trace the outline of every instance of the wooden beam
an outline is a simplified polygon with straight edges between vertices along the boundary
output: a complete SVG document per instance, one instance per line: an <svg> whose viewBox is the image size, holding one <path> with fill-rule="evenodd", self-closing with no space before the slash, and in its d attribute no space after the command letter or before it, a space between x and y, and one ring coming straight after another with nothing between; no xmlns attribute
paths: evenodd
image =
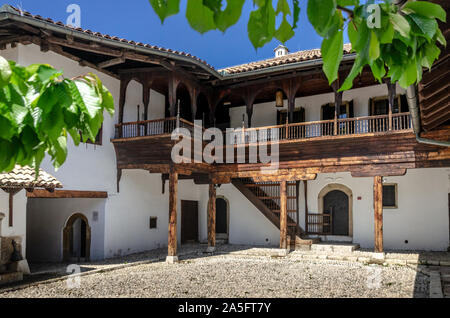
<svg viewBox="0 0 450 318"><path fill-rule="evenodd" d="M383 251L383 192L382 177L377 175L374 179L374 214L375 218L374 219L375 235L374 242L375 252L382 253Z"/></svg>
<svg viewBox="0 0 450 318"><path fill-rule="evenodd" d="M210 252L214 251L216 243L216 191L215 184L210 182L209 187L209 191L208 214L207 220L208 236L208 251Z"/></svg>
<svg viewBox="0 0 450 318"><path fill-rule="evenodd" d="M124 57L119 57L117 58L111 59L100 63L96 66L99 68L104 69L102 68L107 68L113 66L124 63L126 60L126 58Z"/></svg>
<svg viewBox="0 0 450 318"><path fill-rule="evenodd" d="M287 238L287 182L283 180L280 184L280 249L285 249L285 251L288 247Z"/></svg>
<svg viewBox="0 0 450 318"><path fill-rule="evenodd" d="M104 198L108 198L108 193L103 191L86 191L64 190L55 190L54 192L50 192L46 190L36 189L31 192L28 192L27 195L28 198L47 198L51 199L68 198L98 198L102 199Z"/></svg>
<svg viewBox="0 0 450 318"><path fill-rule="evenodd" d="M168 238L168 257L176 257L177 255L177 199L178 187L178 174L172 165L170 172L169 181L169 215Z"/></svg>

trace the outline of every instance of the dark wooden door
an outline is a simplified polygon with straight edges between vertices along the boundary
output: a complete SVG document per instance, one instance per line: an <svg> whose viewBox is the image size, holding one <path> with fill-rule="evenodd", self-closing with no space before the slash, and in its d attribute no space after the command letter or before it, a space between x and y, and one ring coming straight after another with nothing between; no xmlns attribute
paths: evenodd
<svg viewBox="0 0 450 318"><path fill-rule="evenodd" d="M349 235L349 199L347 195L343 192L338 190L334 190L325 195L323 205L324 203L324 214L332 214L332 235Z"/></svg>
<svg viewBox="0 0 450 318"><path fill-rule="evenodd" d="M216 201L216 234L228 234L228 219L227 212L228 206L227 208L227 203L224 199L220 198L219 197Z"/></svg>
<svg viewBox="0 0 450 318"><path fill-rule="evenodd" d="M181 203L181 243L194 242L198 242L198 201L186 201L182 200Z"/></svg>

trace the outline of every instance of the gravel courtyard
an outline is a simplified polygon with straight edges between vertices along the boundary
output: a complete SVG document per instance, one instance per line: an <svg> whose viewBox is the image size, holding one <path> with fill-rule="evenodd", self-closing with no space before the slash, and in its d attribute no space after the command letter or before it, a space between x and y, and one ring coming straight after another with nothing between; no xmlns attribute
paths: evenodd
<svg viewBox="0 0 450 318"><path fill-rule="evenodd" d="M179 264L171 265L161 262L139 265L81 277L81 288L68 289L66 280L26 288L9 292L0 292L0 297L170 297L197 297L201 298L216 297L256 297L381 297L426 297L428 293L428 277L407 266L392 266L370 265L340 261L300 260L281 258L254 256L217 255L205 257L186 257Z"/></svg>

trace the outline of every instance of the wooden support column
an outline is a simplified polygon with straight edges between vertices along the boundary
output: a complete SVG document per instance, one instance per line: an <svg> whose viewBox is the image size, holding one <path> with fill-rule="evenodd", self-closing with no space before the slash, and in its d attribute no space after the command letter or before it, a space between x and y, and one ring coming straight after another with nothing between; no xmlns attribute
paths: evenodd
<svg viewBox="0 0 450 318"><path fill-rule="evenodd" d="M172 76L169 78L168 85L168 97L169 107L170 117L175 117L177 114L177 89L179 82L177 79Z"/></svg>
<svg viewBox="0 0 450 318"><path fill-rule="evenodd" d="M215 251L216 239L216 188L214 183L210 183L209 186L209 190L208 213L207 219L208 237L208 247L207 252L211 253Z"/></svg>
<svg viewBox="0 0 450 318"><path fill-rule="evenodd" d="M9 221L8 223L9 227L13 227L13 215L14 197L17 193L21 191L21 189L13 188L3 188L3 192L4 190L9 196L9 218L8 216Z"/></svg>
<svg viewBox="0 0 450 318"><path fill-rule="evenodd" d="M178 261L177 252L177 203L178 181L178 174L173 165L170 169L169 182L169 215L168 238L168 255L166 261L169 263L173 263Z"/></svg>
<svg viewBox="0 0 450 318"><path fill-rule="evenodd" d="M340 116L340 110L342 103L343 96L343 92L338 92L340 86L339 83L339 79L332 83L332 87L334 91L335 95L335 106L334 125L334 135L337 135L338 133L338 120Z"/></svg>
<svg viewBox="0 0 450 318"><path fill-rule="evenodd" d="M389 104L388 115L388 119L389 121L388 126L389 130L392 130L393 126L393 117L392 119L393 109L394 105L396 96L396 85L395 83L391 83L390 79L387 79L386 82L388 89Z"/></svg>
<svg viewBox="0 0 450 318"><path fill-rule="evenodd" d="M382 176L374 176L374 213L375 235L374 244L375 248L375 252L382 253L383 251L383 195Z"/></svg>
<svg viewBox="0 0 450 318"><path fill-rule="evenodd" d="M288 250L287 233L287 182L283 180L280 184L280 249Z"/></svg>
<svg viewBox="0 0 450 318"><path fill-rule="evenodd" d="M193 123L196 119L197 109L198 96L199 94L198 88L194 87L190 88L189 89L190 98L191 104L191 119Z"/></svg>
<svg viewBox="0 0 450 318"><path fill-rule="evenodd" d="M144 116L143 120L145 121L148 120L149 107L150 101L150 92L151 82L145 82L143 85L143 100L144 112Z"/></svg>
<svg viewBox="0 0 450 318"><path fill-rule="evenodd" d="M119 107L119 116L118 121L119 119L119 124L123 124L124 114L124 108L126 100L126 93L128 85L130 81L131 80L126 79L122 79L120 82L120 88ZM120 139L123 135L123 126L120 126L118 134Z"/></svg>

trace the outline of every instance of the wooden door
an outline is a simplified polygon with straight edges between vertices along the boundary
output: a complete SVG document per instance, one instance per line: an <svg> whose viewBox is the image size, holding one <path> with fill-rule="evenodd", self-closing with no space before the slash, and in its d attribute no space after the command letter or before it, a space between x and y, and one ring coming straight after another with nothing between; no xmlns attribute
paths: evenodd
<svg viewBox="0 0 450 318"><path fill-rule="evenodd" d="M347 195L343 192L338 190L334 190L325 195L323 204L324 208L324 214L332 214L332 235L349 235L349 199Z"/></svg>
<svg viewBox="0 0 450 318"><path fill-rule="evenodd" d="M192 242L198 242L198 201L187 201L183 200L181 203L181 244Z"/></svg>
<svg viewBox="0 0 450 318"><path fill-rule="evenodd" d="M221 239L228 239L228 206L227 201L222 198L218 198L217 200L216 198L216 238Z"/></svg>

